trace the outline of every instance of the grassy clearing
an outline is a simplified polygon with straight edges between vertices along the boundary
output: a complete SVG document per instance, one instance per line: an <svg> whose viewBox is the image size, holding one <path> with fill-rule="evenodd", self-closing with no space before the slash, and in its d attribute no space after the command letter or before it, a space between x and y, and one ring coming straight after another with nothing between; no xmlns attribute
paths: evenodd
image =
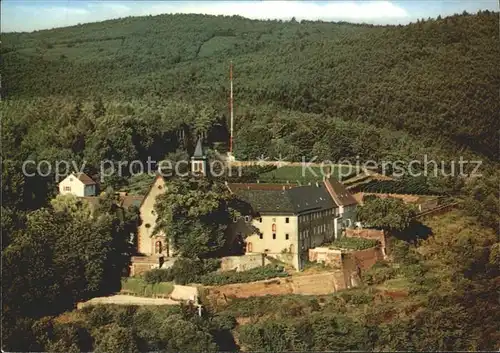
<svg viewBox="0 0 500 353"><path fill-rule="evenodd" d="M312 167L308 168L300 166L285 166L269 171L259 175L259 180L263 182L276 182L283 183L288 181L291 182L296 182L305 183L318 181L322 181L327 172L327 165L323 169L320 167ZM352 177L352 176L357 174L355 170L350 170L350 168L346 166L334 166L332 175L340 180Z"/></svg>
<svg viewBox="0 0 500 353"><path fill-rule="evenodd" d="M172 282L163 282L155 284L147 284L143 279L139 278L123 278L122 281L121 291L127 293L139 296L149 297L162 296L168 296L173 290L174 286Z"/></svg>

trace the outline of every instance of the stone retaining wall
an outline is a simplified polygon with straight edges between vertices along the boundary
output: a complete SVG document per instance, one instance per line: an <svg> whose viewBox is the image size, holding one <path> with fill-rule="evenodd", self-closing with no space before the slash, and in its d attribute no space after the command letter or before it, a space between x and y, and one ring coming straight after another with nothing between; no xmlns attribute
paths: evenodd
<svg viewBox="0 0 500 353"><path fill-rule="evenodd" d="M246 298L254 296L277 295L295 294L310 295L327 295L346 288L344 274L341 270L310 275L303 275L272 279L248 283L231 284L219 286L211 286L203 287L206 299L210 303L215 304L220 301L224 302L229 298Z"/></svg>

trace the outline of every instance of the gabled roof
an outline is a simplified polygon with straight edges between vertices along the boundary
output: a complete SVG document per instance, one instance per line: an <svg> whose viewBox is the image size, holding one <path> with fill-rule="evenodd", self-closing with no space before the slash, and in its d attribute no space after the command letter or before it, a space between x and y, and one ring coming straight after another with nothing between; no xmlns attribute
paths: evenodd
<svg viewBox="0 0 500 353"><path fill-rule="evenodd" d="M287 195L285 190L260 190L238 189L234 193L237 197L237 198L249 203L255 213L272 213L276 214L278 213L293 214L295 210L290 200Z"/></svg>
<svg viewBox="0 0 500 353"><path fill-rule="evenodd" d="M281 184L275 183L276 184L268 183L228 183L227 186L230 192L234 192L237 190L284 190L299 186L298 184L292 183Z"/></svg>
<svg viewBox="0 0 500 353"><path fill-rule="evenodd" d="M287 193L292 203L296 213L305 213L314 211L330 209L336 206L323 183L319 183L316 185L311 185L298 187L287 190Z"/></svg>
<svg viewBox="0 0 500 353"><path fill-rule="evenodd" d="M94 185L97 183L89 177L89 176L84 173L74 173L72 174L84 184L87 185Z"/></svg>
<svg viewBox="0 0 500 353"><path fill-rule="evenodd" d="M336 178L330 177L324 182L327 188L335 202L339 206L345 206L354 205L358 203L351 193L347 190L343 184L339 182Z"/></svg>
<svg viewBox="0 0 500 353"><path fill-rule="evenodd" d="M205 156L202 143L202 139L200 138L199 138L196 145L194 153L192 157L195 158L205 158Z"/></svg>
<svg viewBox="0 0 500 353"><path fill-rule="evenodd" d="M230 191L240 199L250 204L255 212L262 213L283 214L299 214L335 208L335 204L332 199L325 186L321 184L295 187L288 185L288 188L283 188L283 185L277 184L267 184L269 187L261 187L260 184L251 184L253 188L248 187L249 184L231 184Z"/></svg>

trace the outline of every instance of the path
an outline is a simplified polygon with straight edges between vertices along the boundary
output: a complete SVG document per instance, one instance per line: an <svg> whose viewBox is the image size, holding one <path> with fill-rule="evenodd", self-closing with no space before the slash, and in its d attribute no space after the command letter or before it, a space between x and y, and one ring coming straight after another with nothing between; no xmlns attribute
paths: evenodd
<svg viewBox="0 0 500 353"><path fill-rule="evenodd" d="M118 295L114 295L105 297L97 297L85 302L77 303L77 309L81 309L83 307L91 305L104 304L134 305L177 305L181 302L170 299L161 298L157 298L139 297L128 295L116 294Z"/></svg>

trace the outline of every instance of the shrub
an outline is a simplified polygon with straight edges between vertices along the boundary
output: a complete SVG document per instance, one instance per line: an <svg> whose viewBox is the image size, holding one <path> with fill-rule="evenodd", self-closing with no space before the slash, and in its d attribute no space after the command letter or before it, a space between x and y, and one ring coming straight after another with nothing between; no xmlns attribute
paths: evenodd
<svg viewBox="0 0 500 353"><path fill-rule="evenodd" d="M169 282L173 280L173 274L171 270L169 269L154 269L149 271L144 274L144 281L149 284L154 284L162 282Z"/></svg>
<svg viewBox="0 0 500 353"><path fill-rule="evenodd" d="M102 352L139 352L136 341L136 338L131 328L125 328L121 327L116 324L113 324L98 343L95 349L95 353Z"/></svg>
<svg viewBox="0 0 500 353"><path fill-rule="evenodd" d="M145 283L156 284L162 282L169 282L173 281L177 284L183 285L195 282L199 276L215 271L220 267L220 259L205 259L201 260L199 259L179 258L174 263L170 269L156 269L146 272L144 276Z"/></svg>
<svg viewBox="0 0 500 353"><path fill-rule="evenodd" d="M170 270L171 270L175 283L182 285L195 282L198 277L206 273L211 272L215 270L219 267L220 262L215 259L209 259L203 260L184 258L178 258L174 263Z"/></svg>
<svg viewBox="0 0 500 353"><path fill-rule="evenodd" d="M398 272L396 268L390 267L386 262L378 261L373 267L366 271L362 273L362 280L364 284L370 285L374 285L382 283L386 281L395 277Z"/></svg>
<svg viewBox="0 0 500 353"><path fill-rule="evenodd" d="M363 304L367 304L371 303L374 299L374 295L373 294L358 290L348 290L343 292L339 293L339 297L341 297L347 303L355 305Z"/></svg>
<svg viewBox="0 0 500 353"><path fill-rule="evenodd" d="M88 322L91 327L100 327L109 324L113 322L113 313L110 307L106 305L97 305L92 307L92 310L88 314Z"/></svg>
<svg viewBox="0 0 500 353"><path fill-rule="evenodd" d="M281 266L271 264L266 266L240 272L231 271L223 272L213 272L198 277L197 282L198 282L204 285L221 285L235 283L242 283L263 280L271 278L288 276L283 267Z"/></svg>
<svg viewBox="0 0 500 353"><path fill-rule="evenodd" d="M211 320L214 327L220 330L231 330L235 328L237 324L235 317L231 315L227 314L218 314L214 316L213 316Z"/></svg>

